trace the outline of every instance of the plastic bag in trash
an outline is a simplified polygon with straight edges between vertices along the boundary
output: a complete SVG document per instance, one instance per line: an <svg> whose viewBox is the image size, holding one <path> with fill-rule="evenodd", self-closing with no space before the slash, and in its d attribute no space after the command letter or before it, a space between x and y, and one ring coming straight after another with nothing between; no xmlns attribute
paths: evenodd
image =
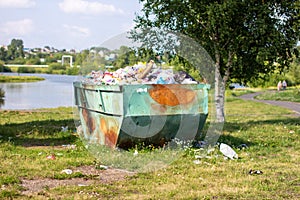
<svg viewBox="0 0 300 200"><path fill-rule="evenodd" d="M236 158L237 160L238 156L237 154L229 145L222 143L220 145L220 150L223 154L225 156L231 159L232 159Z"/></svg>

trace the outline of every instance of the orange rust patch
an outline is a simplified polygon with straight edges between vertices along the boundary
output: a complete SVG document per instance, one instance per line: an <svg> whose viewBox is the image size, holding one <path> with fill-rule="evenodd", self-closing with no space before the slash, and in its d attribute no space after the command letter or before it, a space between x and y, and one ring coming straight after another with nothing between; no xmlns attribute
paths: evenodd
<svg viewBox="0 0 300 200"><path fill-rule="evenodd" d="M104 134L105 140L105 145L107 145L111 147L115 147L117 140L118 135L117 134L117 130L118 128L114 120L107 119L103 118L100 118L100 128L103 134Z"/></svg>
<svg viewBox="0 0 300 200"><path fill-rule="evenodd" d="M89 134L92 134L94 132L95 128L95 123L93 119L90 115L89 111L85 109L83 109L82 112L83 117L86 124L88 128L89 132Z"/></svg>
<svg viewBox="0 0 300 200"><path fill-rule="evenodd" d="M179 105L180 104L188 104L193 101L196 95L194 91L189 89L183 88L179 85L168 85L166 86L157 84L152 86L154 87L149 90L149 94L153 100L162 105L175 106Z"/></svg>
<svg viewBox="0 0 300 200"><path fill-rule="evenodd" d="M100 118L100 127L102 132L105 133L108 131L107 125L105 119L104 118Z"/></svg>

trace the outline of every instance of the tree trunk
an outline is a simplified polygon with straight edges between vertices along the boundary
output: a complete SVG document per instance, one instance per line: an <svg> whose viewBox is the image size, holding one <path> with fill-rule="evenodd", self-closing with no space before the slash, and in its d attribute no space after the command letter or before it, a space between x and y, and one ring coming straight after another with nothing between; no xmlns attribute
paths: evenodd
<svg viewBox="0 0 300 200"><path fill-rule="evenodd" d="M215 74L214 97L214 104L210 114L212 118L210 122L210 125L206 134L206 136L204 140L207 147L210 146L215 146L219 138L222 134L223 127L225 120L224 106L225 94L224 80L221 77L219 62L216 62L215 67Z"/></svg>
<svg viewBox="0 0 300 200"><path fill-rule="evenodd" d="M220 70L219 66L216 66L215 73L215 97L216 115L216 122L221 123L225 122L225 114L224 110L225 102L225 85L224 81L221 77ZM218 64L219 63L215 64L218 65Z"/></svg>
<svg viewBox="0 0 300 200"><path fill-rule="evenodd" d="M230 69L232 64L232 60L234 53L235 52L229 51L228 54L228 60L226 64L225 73L223 77L223 79L220 70L220 56L219 51L216 51L215 57L216 55L215 74L215 96L216 116L216 122L219 123L224 123L225 121L225 110L224 112L225 104L225 94L226 84L229 78L230 74Z"/></svg>
<svg viewBox="0 0 300 200"><path fill-rule="evenodd" d="M215 69L215 92L214 96L215 98L215 107L216 111L215 116L216 123L224 123L225 121L224 103L225 99L225 84L224 80L227 80L222 78L220 70L220 62L221 56L219 51L218 50L217 46L215 46L215 60L216 58Z"/></svg>

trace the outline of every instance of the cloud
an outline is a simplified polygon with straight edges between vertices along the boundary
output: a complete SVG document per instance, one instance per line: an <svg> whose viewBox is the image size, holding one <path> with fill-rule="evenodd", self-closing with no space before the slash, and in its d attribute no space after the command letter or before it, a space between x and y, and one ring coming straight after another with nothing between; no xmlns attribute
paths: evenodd
<svg viewBox="0 0 300 200"><path fill-rule="evenodd" d="M99 2L94 1L92 2L84 0L63 0L63 2L59 3L59 7L63 12L70 13L89 14L95 15L98 14L107 14L112 13L123 14L124 12L123 10L115 8L115 6L107 4L103 4Z"/></svg>
<svg viewBox="0 0 300 200"><path fill-rule="evenodd" d="M86 37L90 35L90 30L87 28L77 26L73 26L65 24L62 26L74 36L84 36Z"/></svg>
<svg viewBox="0 0 300 200"><path fill-rule="evenodd" d="M1 32L8 35L14 34L17 35L25 35L32 32L34 28L33 23L34 22L30 19L22 19L24 20L14 21L10 21L5 23L1 25L0 26L0 32Z"/></svg>
<svg viewBox="0 0 300 200"><path fill-rule="evenodd" d="M0 9L1 7L6 8L27 8L35 6L36 2L32 0L0 0Z"/></svg>

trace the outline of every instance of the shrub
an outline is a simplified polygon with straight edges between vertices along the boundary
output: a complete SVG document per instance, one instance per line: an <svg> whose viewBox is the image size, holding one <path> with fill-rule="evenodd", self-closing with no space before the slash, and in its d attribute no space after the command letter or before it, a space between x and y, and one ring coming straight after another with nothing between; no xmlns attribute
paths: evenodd
<svg viewBox="0 0 300 200"><path fill-rule="evenodd" d="M17 57L19 58L16 58L12 61L10 61L14 64L22 64L20 65L25 64L25 59L23 58Z"/></svg>
<svg viewBox="0 0 300 200"><path fill-rule="evenodd" d="M10 68L5 66L4 67L5 63L4 62L0 60L0 72L12 72Z"/></svg>
<svg viewBox="0 0 300 200"><path fill-rule="evenodd" d="M17 71L19 73L35 73L35 69L34 68L24 67L19 67Z"/></svg>
<svg viewBox="0 0 300 200"><path fill-rule="evenodd" d="M37 65L41 64L40 61L40 59L38 58L31 58L27 60L26 63L26 64L31 65Z"/></svg>
<svg viewBox="0 0 300 200"><path fill-rule="evenodd" d="M3 99L5 95L5 91L1 88L0 89L0 99Z"/></svg>
<svg viewBox="0 0 300 200"><path fill-rule="evenodd" d="M66 70L66 66L61 64L62 63L51 63L49 66L49 71L54 70Z"/></svg>
<svg viewBox="0 0 300 200"><path fill-rule="evenodd" d="M71 67L73 68L68 68L67 71L67 75L78 75L79 73L79 68L77 67Z"/></svg>

